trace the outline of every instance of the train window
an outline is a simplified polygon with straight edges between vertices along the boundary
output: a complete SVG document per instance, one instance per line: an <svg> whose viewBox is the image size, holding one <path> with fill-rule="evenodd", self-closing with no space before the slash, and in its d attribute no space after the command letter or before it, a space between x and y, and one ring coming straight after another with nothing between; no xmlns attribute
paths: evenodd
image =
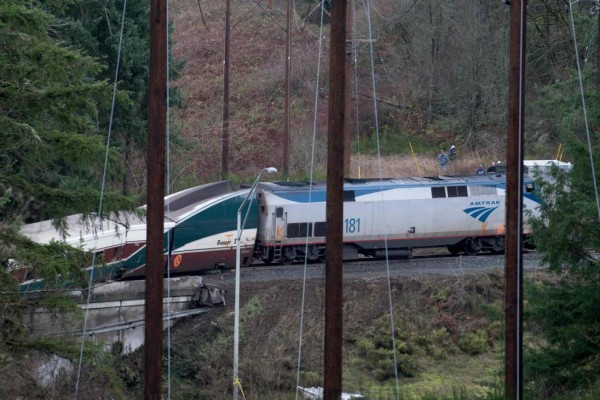
<svg viewBox="0 0 600 400"><path fill-rule="evenodd" d="M354 202L355 200L355 192L352 190L348 190L343 192L343 201L346 202Z"/></svg>
<svg viewBox="0 0 600 400"><path fill-rule="evenodd" d="M432 192L432 198L445 198L446 196L446 192L445 187L433 187L431 188Z"/></svg>
<svg viewBox="0 0 600 400"><path fill-rule="evenodd" d="M530 183L526 184L526 191L527 193L531 193L535 191L535 187L533 183Z"/></svg>
<svg viewBox="0 0 600 400"><path fill-rule="evenodd" d="M314 232L314 236L317 237L322 237L326 236L326 223L324 222L317 222L315 223Z"/></svg>
<svg viewBox="0 0 600 400"><path fill-rule="evenodd" d="M496 188L493 186L470 186L470 190L471 196L494 195L496 195Z"/></svg>
<svg viewBox="0 0 600 400"><path fill-rule="evenodd" d="M312 223L302 222L304 223L291 223L287 225L287 238L297 238L306 237L308 232L312 231Z"/></svg>
<svg viewBox="0 0 600 400"><path fill-rule="evenodd" d="M448 197L467 197L468 195L466 186L451 186L447 187Z"/></svg>
<svg viewBox="0 0 600 400"><path fill-rule="evenodd" d="M100 264L102 264L104 261L104 250L103 250L95 253L96 257L95 260ZM109 261L108 259L107 261Z"/></svg>
<svg viewBox="0 0 600 400"><path fill-rule="evenodd" d="M283 208L281 207L277 207L276 210L276 218L283 218Z"/></svg>

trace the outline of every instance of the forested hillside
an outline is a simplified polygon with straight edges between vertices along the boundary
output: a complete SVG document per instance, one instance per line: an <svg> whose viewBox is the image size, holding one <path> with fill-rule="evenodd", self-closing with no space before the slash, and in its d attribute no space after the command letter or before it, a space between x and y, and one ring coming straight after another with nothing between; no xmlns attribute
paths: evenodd
<svg viewBox="0 0 600 400"><path fill-rule="evenodd" d="M72 390L70 380L54 393L23 378L37 352L59 355L76 363L80 345L64 338L32 338L22 316L34 307L43 307L67 319L78 315L75 305L63 297L65 283L87 285L81 268L89 265L92 256L63 244L37 245L17 234L23 224L52 218L61 227L61 217L76 213L105 215L116 210L128 210L145 203L146 157L149 2L114 0L1 0L0 5L0 370L0 398L59 398ZM527 158L554 159L560 147L563 159L574 163L572 175L556 174L554 182L541 185L541 217L535 221L536 245L554 276L526 286L527 336L526 389L531 398L597 398L600 332L598 263L600 206L596 184L600 117L599 0L528 0L525 137ZM504 157L507 114L509 7L500 0L353 0L348 50L351 57L352 160L380 153L390 161L419 159L434 161L439 150L456 144L463 167ZM170 191L220 179L223 101L224 0L169 1L170 9ZM229 177L236 182L254 178L261 167L281 167L283 160L286 0L232 0ZM292 179L307 179L314 158L317 177L324 176L328 94L329 1L324 1L323 22L317 0L294 0L292 13L291 134L290 171ZM127 397L126 385L140 386L135 363L114 369L115 358L90 345L83 356L90 396ZM38 297L21 297L12 268L27 265L29 276L45 278L60 289ZM427 306L443 307L444 288L429 297ZM377 359L369 337L361 346ZM194 387L197 371L191 370L189 385ZM475 339L486 349L485 332ZM484 326L500 323L497 313ZM479 308L477 318L487 318Z"/></svg>
<svg viewBox="0 0 600 400"><path fill-rule="evenodd" d="M97 191L101 186L105 143L111 131L107 190L126 195L144 192L148 9L138 3L128 5L119 53L122 2L75 1L8 1L2 3L3 47L1 113L4 152L2 193L11 188L14 205L0 210L3 216L23 211L30 220L93 210L98 197L66 195L60 189ZM434 157L440 148L455 144L462 151L483 157L503 155L506 129L508 29L508 7L500 1L448 1L436 0L405 2L383 0L372 2L369 14L363 2L353 2L351 46L353 84L351 125L354 154L375 153L374 81L380 141L383 154L409 154L409 141L418 156ZM171 96L171 173L174 190L219 178L223 92L224 2L193 2L177 0L170 3L173 92ZM251 176L264 165L282 166L285 66L285 0L232 2L230 97L230 173L235 176ZM569 9L565 0L531 0L528 6L526 152L529 157L552 158L567 134L581 134L583 126ZM323 168L327 101L328 13L324 12L323 39L319 44L320 9L310 0L296 2L292 15L291 132L290 173L301 178L310 170L313 124L316 128L316 165ZM585 90L594 89L597 19L591 0L576 4L574 19ZM109 129L112 87L119 54L118 87L113 122ZM52 208L56 196L64 196L60 208ZM323 47L318 65L319 45Z"/></svg>
<svg viewBox="0 0 600 400"><path fill-rule="evenodd" d="M371 12L367 13L363 2L353 2L352 53L354 82L351 109L358 114L351 117L355 152L374 153L375 131L372 73L376 87L381 147L384 154L409 154L409 140L419 155L433 158L440 148L455 144L460 149L486 157L493 154L503 157L506 132L509 8L501 1L380 1L371 2ZM232 2L230 118L231 141L230 170L235 175L251 175L263 165L281 166L284 122L285 48L286 1L274 0L270 9L265 1ZM180 78L173 83L183 91L183 106L176 114L181 134L187 141L185 156L177 159L176 175L194 172L198 178L219 175L223 81L224 2L199 2L175 1L173 5L174 23L174 56L186 62ZM576 77L576 62L567 1L529 1L526 80L526 153L531 158L553 158L565 134L572 133L581 114ZM300 176L309 170L313 123L316 118L316 161L323 166L327 103L328 49L328 18L324 15L322 55L318 96L315 96L318 63L320 13L313 1L295 2L292 28L291 173ZM597 32L597 15L593 13L594 1L578 2L574 17L582 65L588 76L596 68L594 61ZM362 147L355 143L360 136Z"/></svg>

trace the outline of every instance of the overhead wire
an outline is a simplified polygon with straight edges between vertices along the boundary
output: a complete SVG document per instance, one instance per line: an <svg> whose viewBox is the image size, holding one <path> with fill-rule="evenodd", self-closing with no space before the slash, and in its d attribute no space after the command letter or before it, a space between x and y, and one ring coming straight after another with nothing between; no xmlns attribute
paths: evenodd
<svg viewBox="0 0 600 400"><path fill-rule="evenodd" d="M361 142L359 114L358 99L358 51L354 51L353 62L354 79L355 79L354 85L355 109L356 122L357 138L357 149L358 171L358 178L361 179L361 157L360 159L361 151ZM356 19L356 5L355 1L352 1L353 12L352 13L352 41L355 42L357 38Z"/></svg>
<svg viewBox="0 0 600 400"><path fill-rule="evenodd" d="M312 1L314 0L309 0L309 2L307 8L306 15L303 19L305 24L309 17L312 5ZM294 9L295 7L295 0L294 2Z"/></svg>
<svg viewBox="0 0 600 400"><path fill-rule="evenodd" d="M580 92L582 103L583 114L590 160L594 191L598 216L600 222L600 199L598 191L592 147L589 127L586 103L583 85L582 69L580 64L577 40L573 15L572 2L569 2L569 12L571 24L577 68Z"/></svg>
<svg viewBox="0 0 600 400"><path fill-rule="evenodd" d="M522 235L518 234L516 244L517 266L518 270L515 275L516 279L516 304L518 305L515 310L516 330L515 328L516 358L515 366L516 380L516 387L515 391L516 399L520 399L522 392L521 384L522 384L522 297L522 272L523 268L522 239ZM522 3L520 9L519 40L519 57L518 110L518 161L523 159L523 136L524 132L523 123L524 99L525 65L525 38L526 32L525 28L527 11L524 3ZM517 175L519 178L516 189L517 203L519 210L517 214L517 230L522 229L523 223L523 214L522 210L523 206L523 163L520 161L517 164Z"/></svg>
<svg viewBox="0 0 600 400"><path fill-rule="evenodd" d="M108 159L110 148L110 142L114 117L114 113L116 101L118 79L120 64L124 30L127 0L124 0L122 14L116 65L115 69L112 100L107 137L104 165L98 211L97 217L100 222L100 227L102 227L103 198L105 193L108 164ZM96 260L96 252L94 251L92 260L92 264L88 278L89 282L87 296L87 307L84 314L84 318L80 349L77 373L76 384L74 398L77 399L79 390L83 360L83 356L89 311L89 305L92 292L95 266ZM96 233L95 238L97 244L98 237Z"/></svg>
<svg viewBox="0 0 600 400"><path fill-rule="evenodd" d="M208 27L204 17L200 0L197 0L197 2L199 10L201 17L202 22L206 30L209 32L211 31Z"/></svg>
<svg viewBox="0 0 600 400"><path fill-rule="evenodd" d="M583 65L582 70L585 69L590 51L591 47L591 42L595 41L595 33L587 36L587 45L583 48L585 48L585 54L583 58ZM559 143L559 145L556 153L555 160L562 161L564 149L564 143ZM577 106L578 100L574 100L571 109L571 114L574 114ZM571 129L571 123L572 119L570 119L568 124L568 128Z"/></svg>
<svg viewBox="0 0 600 400"><path fill-rule="evenodd" d="M424 175L418 161L411 141L406 132L403 132L408 142L410 151L412 155L415 166L419 175ZM386 77L389 77L389 72L384 58L380 49L377 49L377 53L382 67ZM391 105L397 107L403 107L400 105L389 102L376 98L375 101ZM399 17L401 18L408 14L408 13L415 5L417 0L415 0L411 6ZM356 96L367 96L358 93L358 86L356 86ZM369 42L373 42L372 34L369 38ZM356 102L357 109L358 111L358 105ZM353 37L355 31L353 29ZM358 119L357 121L357 127L358 125Z"/></svg>
<svg viewBox="0 0 600 400"><path fill-rule="evenodd" d="M320 25L318 45L317 64L314 104L312 135L311 158L308 203L310 206L312 199L312 194L314 174L316 140L317 122L319 99L320 77L320 72L322 56L323 28L323 17L324 11L322 7L320 18ZM303 274L299 332L297 359L295 398L297 400L299 395L301 362L302 358L302 343L304 331L304 319L306 295L308 260L308 253L309 231L307 228L306 233L305 252Z"/></svg>
<svg viewBox="0 0 600 400"><path fill-rule="evenodd" d="M306 26L308 19L308 18L311 13L310 9L311 5L309 3L309 7L307 11L306 17L302 18L296 9L296 5L295 0L292 0L292 4L294 20L294 23L298 31L302 31ZM312 35L318 38L317 34L316 34L309 29L308 28L308 32ZM324 12L324 10L322 6L322 2L323 1L319 0L319 3L321 7L321 11ZM303 21L301 25L300 25L298 21Z"/></svg>
<svg viewBox="0 0 600 400"><path fill-rule="evenodd" d="M382 14L375 6L372 0L367 0L371 5L373 9L378 15L378 16L384 20L391 22L397 21L401 19L408 14L411 10L416 4L418 0L414 0L410 7L403 13L400 15L391 17L387 17Z"/></svg>
<svg viewBox="0 0 600 400"><path fill-rule="evenodd" d="M272 12L271 11L264 8L261 3L260 0L253 0L254 4L265 13L266 13L269 18L281 29L285 32L287 29L274 17Z"/></svg>
<svg viewBox="0 0 600 400"><path fill-rule="evenodd" d="M363 4L366 14L369 38L371 77L374 118L376 133L378 169L380 184L380 190L382 201L382 207L385 206L384 198L380 140L380 134L378 117L377 92L375 76L374 53L372 38L371 16L369 4L369 0L367 0L367 5L363 0ZM397 354L395 331L395 326L391 282L388 243L387 230L384 230L384 238L385 260L387 279L388 298L393 356L395 379L396 399L400 400L400 391Z"/></svg>
<svg viewBox="0 0 600 400"><path fill-rule="evenodd" d="M166 81L166 163L166 195L169 196L171 192L171 178L170 173L171 169L170 160L170 82L170 43L169 39L170 9L170 1L166 0L166 21L167 25L166 34L166 75L164 78ZM172 314L171 301L171 281L170 276L172 245L172 239L171 230L167 235L167 251L166 264L167 286L167 313L168 317L167 324L167 399L170 400L172 393L172 373L171 369L172 365L172 353L171 349L172 345L171 328L172 324L170 319ZM167 202L167 215L170 215L170 202ZM161 315L163 314L161 309Z"/></svg>

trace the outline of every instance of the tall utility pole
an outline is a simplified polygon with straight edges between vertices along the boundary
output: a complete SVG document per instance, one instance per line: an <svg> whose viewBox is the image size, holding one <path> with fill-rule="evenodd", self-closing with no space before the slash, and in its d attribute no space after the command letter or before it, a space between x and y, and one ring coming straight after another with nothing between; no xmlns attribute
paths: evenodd
<svg viewBox="0 0 600 400"><path fill-rule="evenodd" d="M526 0L511 0L510 5L509 88L508 97L507 175L506 208L505 297L505 399L522 400L523 390L522 357L522 322L523 300L522 295L523 257L522 253L523 245L522 240L523 192L524 96L525 70L526 54L525 50L526 38Z"/></svg>
<svg viewBox="0 0 600 400"><path fill-rule="evenodd" d="M346 85L345 80L346 30L346 20L347 0L332 0L332 6L330 35L331 39L330 51L328 121L327 182L326 205L326 240L327 244L326 261L325 330L324 377L324 400L340 400L342 382L343 282L343 193L345 138L344 130Z"/></svg>
<svg viewBox="0 0 600 400"><path fill-rule="evenodd" d="M285 74L285 104L283 150L283 171L284 179L289 179L289 158L290 136L290 104L291 90L290 86L291 74L291 0L287 0L287 16L286 39L286 51Z"/></svg>
<svg viewBox="0 0 600 400"><path fill-rule="evenodd" d="M230 16L231 0L226 0L225 25L224 66L224 76L223 105L222 137L221 150L221 178L225 180L229 172L228 166L229 154L229 79L230 57Z"/></svg>
<svg viewBox="0 0 600 400"><path fill-rule="evenodd" d="M164 251L163 247L165 175L166 106L167 83L167 33L166 0L151 0L150 38L149 98L148 109L147 202L147 248L145 298L145 320L144 331L145 337L144 366L144 399L148 400L161 399L161 385L163 290Z"/></svg>

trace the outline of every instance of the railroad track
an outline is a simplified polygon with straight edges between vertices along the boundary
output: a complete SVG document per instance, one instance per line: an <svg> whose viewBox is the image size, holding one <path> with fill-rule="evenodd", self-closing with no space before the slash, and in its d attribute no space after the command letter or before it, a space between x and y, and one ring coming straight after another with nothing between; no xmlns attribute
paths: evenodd
<svg viewBox="0 0 600 400"><path fill-rule="evenodd" d="M440 253L422 253L410 258L388 260L387 265L385 260L377 259L361 259L344 263L344 277L371 279L379 279L387 277L388 264L390 277L416 277L428 275L447 275L452 276L470 273L487 273L504 268L504 255L483 254L475 256L456 256ZM295 263L291 265L265 265L258 263L241 269L241 282L261 282L281 280L298 280L303 279L305 270L303 263ZM204 276L206 284L227 285L235 283L235 269L209 273ZM540 254L534 251L526 251L523 256L523 264L525 269L540 269ZM306 279L324 279L324 263L310 263L306 265Z"/></svg>

